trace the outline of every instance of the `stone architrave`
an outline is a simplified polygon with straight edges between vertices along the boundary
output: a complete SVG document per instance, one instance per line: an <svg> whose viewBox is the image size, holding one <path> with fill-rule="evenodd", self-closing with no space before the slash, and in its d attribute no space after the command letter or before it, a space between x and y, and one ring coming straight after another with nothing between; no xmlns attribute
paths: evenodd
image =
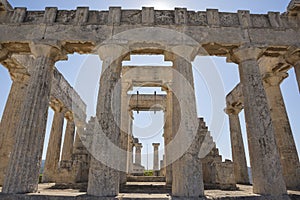
<svg viewBox="0 0 300 200"><path fill-rule="evenodd" d="M281 92L280 85L283 80L289 75L283 72L267 72L263 74L264 87L266 92L268 103L270 109L271 115L277 147L279 152L282 169L285 182L288 189L295 189L300 188L300 174L297 173L300 167L299 163L299 159L294 139L290 125L283 97Z"/></svg>
<svg viewBox="0 0 300 200"><path fill-rule="evenodd" d="M258 194L267 195L279 196L287 193L286 186L283 178L282 169L280 163L280 159L276 144L273 125L265 91L263 85L262 77L261 77L257 60L262 53L262 50L254 47L249 47L245 46L237 49L233 52L234 59L239 65L239 71L241 83L243 87L244 103L245 117L247 125L247 133L250 156L250 161L252 170L253 182L253 192Z"/></svg>
<svg viewBox="0 0 300 200"><path fill-rule="evenodd" d="M231 144L232 152L232 156L234 168L234 172L235 178L236 183L245 184L249 184L249 178L247 164L245 154L244 144L243 141L242 134L239 117L239 113L241 110L241 108L227 108L226 110L226 114L228 114L229 118L230 132Z"/></svg>
<svg viewBox="0 0 300 200"><path fill-rule="evenodd" d="M61 53L57 44L30 44L30 48L35 58L33 65L34 70L32 72L29 81L23 104L16 134L16 141L12 152L7 170L7 175L2 190L3 193L23 193L36 192L38 188L38 180L41 161L44 141L47 119L51 87L51 82L53 75L53 71L55 62L60 59Z"/></svg>

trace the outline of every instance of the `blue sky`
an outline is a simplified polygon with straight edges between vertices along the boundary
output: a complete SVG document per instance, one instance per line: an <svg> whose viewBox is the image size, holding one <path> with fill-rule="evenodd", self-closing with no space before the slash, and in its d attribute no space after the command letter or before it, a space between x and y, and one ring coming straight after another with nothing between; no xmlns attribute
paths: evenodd
<svg viewBox="0 0 300 200"><path fill-rule="evenodd" d="M64 1L50 0L29 1L21 0L11 0L12 7L26 7L30 10L42 10L46 7L56 6L60 9L75 9L79 6L89 6L91 10L107 10L109 6L120 6L125 9L141 9L142 6L153 6L157 9L174 9L174 7L185 7L191 10L204 10L207 8L213 8L228 12L235 12L238 10L249 10L253 13L265 13L272 11L284 12L289 2L288 0L279 0L275 1L265 0L254 0L250 1L232 0L173 0L147 0L143 1L129 0L111 0L107 1L83 0ZM194 72L198 116L204 117L208 125L210 125L214 117L212 113L213 103L210 88L208 84L211 69L214 68L222 80L225 94L229 93L239 81L238 70L237 65L224 62L226 58L209 57L211 58L197 57L193 64ZM82 97L88 104L88 115L95 115L94 107L98 89L98 84L101 71L101 60L96 56L85 56L76 54L74 55L69 55L69 60L58 62L56 65L59 71L61 71L70 84L76 88ZM163 143L161 135L163 114L159 112L157 113L135 113L135 119L134 134L141 137L144 147L143 152L142 164L147 165L147 145L149 154L153 152L152 142L159 142ZM281 86L295 140L297 145L297 149L300 150L300 126L299 122L300 114L300 106L299 108L300 97L297 86L294 70L292 68L289 72L289 77L283 82ZM223 112L219 116L225 119L224 127L219 131L214 127L208 126L224 159L226 158L231 159L230 139L229 135L228 118ZM2 115L11 84L11 80L7 71L3 66L0 66L0 118ZM129 64L164 65L162 57L141 57L137 56L132 58ZM45 157L45 150L47 146L53 113L50 108L49 112L43 157ZM240 116L248 164L249 166L249 160L246 135L243 111ZM156 127L151 135L143 135L143 129L149 129L149 125ZM148 167L152 168L152 155L148 155L149 163ZM219 105L219 107L225 108L225 96L224 97L223 105ZM88 84L81 84L86 81ZM160 145L161 150L163 145Z"/></svg>

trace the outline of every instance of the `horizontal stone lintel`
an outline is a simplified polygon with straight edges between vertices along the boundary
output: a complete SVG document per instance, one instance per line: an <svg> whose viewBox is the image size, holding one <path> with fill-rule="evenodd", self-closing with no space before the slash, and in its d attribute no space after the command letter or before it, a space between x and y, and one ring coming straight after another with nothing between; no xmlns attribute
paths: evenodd
<svg viewBox="0 0 300 200"><path fill-rule="evenodd" d="M136 24L142 24L146 26L157 25L186 25L197 26L244 27L250 27L265 28L269 27L280 28L294 27L298 24L292 22L286 14L281 14L277 12L269 12L266 14L252 14L248 11L236 11L238 13L220 12L216 9L208 9L205 11L189 11L185 8L176 8L173 10L155 10L151 8L144 7L140 10L123 10L119 7L111 7L107 10L102 11L96 10L91 10L87 7L79 7L75 10L59 10L55 7L46 7L45 10L39 11L29 11L25 8L17 8L4 14L0 15L0 24L12 24L16 23L33 24L47 23L69 24L80 25L87 24L110 25L114 26Z"/></svg>

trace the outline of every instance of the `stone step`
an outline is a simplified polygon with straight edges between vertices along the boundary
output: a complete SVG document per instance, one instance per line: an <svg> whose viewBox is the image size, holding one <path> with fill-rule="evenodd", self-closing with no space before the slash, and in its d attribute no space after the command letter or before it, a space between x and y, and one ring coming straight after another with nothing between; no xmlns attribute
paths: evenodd
<svg viewBox="0 0 300 200"><path fill-rule="evenodd" d="M123 193L138 193L155 194L171 194L171 186L168 186L164 184L166 183L156 182L129 182L124 185L120 187L120 192Z"/></svg>
<svg viewBox="0 0 300 200"><path fill-rule="evenodd" d="M166 177L160 176L127 176L127 182L164 182L166 181L165 178Z"/></svg>

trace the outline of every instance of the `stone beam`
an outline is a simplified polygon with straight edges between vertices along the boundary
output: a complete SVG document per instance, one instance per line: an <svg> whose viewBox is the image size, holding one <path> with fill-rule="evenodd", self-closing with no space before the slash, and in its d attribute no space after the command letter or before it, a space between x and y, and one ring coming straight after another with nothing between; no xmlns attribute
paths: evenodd
<svg viewBox="0 0 300 200"><path fill-rule="evenodd" d="M6 0L0 0L0 12L3 11L13 11L13 9L9 2Z"/></svg>
<svg viewBox="0 0 300 200"><path fill-rule="evenodd" d="M166 109L166 95L147 95L144 94L140 95L127 95L130 97L129 108L131 110L148 111L152 111L156 110L157 111Z"/></svg>
<svg viewBox="0 0 300 200"><path fill-rule="evenodd" d="M47 8L43 11L29 11L19 8L1 15L0 20L0 41L13 52L29 52L28 42L32 40L50 40L54 39L60 41L67 53L96 53L94 50L96 45L111 38L112 28L115 33L121 33L113 36L119 43L130 47L134 52L138 53L147 46L151 49L154 47L163 51L168 49L168 47L178 45L183 43L191 45L203 46L207 52L199 52L199 54L222 55L226 55L228 51L238 46L242 43L260 44L264 47L267 46L274 50L280 51L292 45L295 45L299 35L299 26L298 19L293 17L288 17L284 14L276 12L269 12L266 14L250 14L249 11L240 11L233 13L218 12L218 10L197 11L184 11L182 17L178 10L151 10L144 8L141 10L117 10L111 9L108 11L91 11L87 8L79 8L75 11L62 11L55 9ZM177 32L179 26L185 25L185 29ZM182 34L190 38L187 40L182 40ZM113 23L110 16L116 16ZM159 42L153 35L159 36ZM155 25L154 29L148 27ZM165 29L167 24L169 32ZM147 28L147 34L144 33Z"/></svg>
<svg viewBox="0 0 300 200"><path fill-rule="evenodd" d="M86 105L83 101L79 95L58 70L54 67L54 75L52 80L51 93L50 102L54 102L54 101L58 100L64 104L65 109L73 112L75 120L84 121L86 120ZM1 63L10 70L11 75L15 72L21 72L24 74L30 74L32 69L30 69L33 63L33 58L29 56L19 55L14 55L10 58Z"/></svg>

